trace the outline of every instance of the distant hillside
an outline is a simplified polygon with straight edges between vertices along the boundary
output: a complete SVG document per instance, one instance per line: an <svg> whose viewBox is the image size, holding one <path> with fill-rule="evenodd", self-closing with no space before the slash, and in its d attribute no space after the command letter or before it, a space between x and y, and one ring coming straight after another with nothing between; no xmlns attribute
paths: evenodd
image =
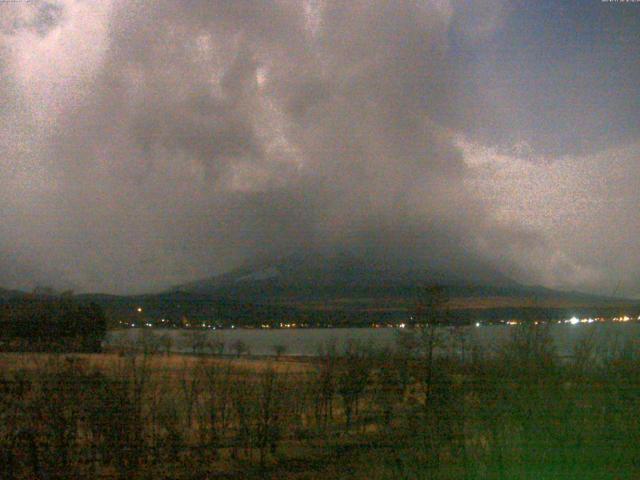
<svg viewBox="0 0 640 480"><path fill-rule="evenodd" d="M209 296L221 299L232 299L236 301L296 305L318 305L325 309L333 306L342 308L359 305L364 308L379 308L383 306L394 308L410 305L426 286L438 284L446 287L452 308L481 308L531 306L553 307L579 305L618 305L638 302L576 292L566 292L549 289L541 286L528 286L520 284L492 269L479 267L465 271L452 272L440 269L420 269L409 266L370 264L352 255L342 254L327 256L312 254L306 256L298 255L276 260L262 262L234 270L228 273L177 286L168 293L176 292Z"/></svg>
<svg viewBox="0 0 640 480"><path fill-rule="evenodd" d="M189 283L155 294L125 296L101 294L81 294L74 297L83 303L96 303L104 309L113 328L124 324L137 326L164 320L165 325L179 326L183 324L258 325L265 323L298 322L313 325L365 326L373 322L390 322L401 321L411 314L425 287L437 284L444 286L449 298L448 308L454 321L491 320L518 318L568 318L574 315L600 316L640 313L640 302L617 298L554 290L539 286L522 285L489 268L479 265L463 270L450 271L443 267L424 269L411 265L392 265L381 262L367 262L356 256L347 254L322 255L318 252L259 262L224 274ZM18 295L33 295L0 289L0 300Z"/></svg>
<svg viewBox="0 0 640 480"><path fill-rule="evenodd" d="M319 254L297 255L247 266L225 274L178 286L173 291L257 300L280 301L295 299L306 300L331 298L341 296L349 298L374 296L395 297L415 296L423 285L446 285L453 289L486 288L497 290L520 288L519 284L491 269L469 269L461 273L434 268L421 269L408 265L390 265L382 263L368 263L355 256L343 253L328 256Z"/></svg>

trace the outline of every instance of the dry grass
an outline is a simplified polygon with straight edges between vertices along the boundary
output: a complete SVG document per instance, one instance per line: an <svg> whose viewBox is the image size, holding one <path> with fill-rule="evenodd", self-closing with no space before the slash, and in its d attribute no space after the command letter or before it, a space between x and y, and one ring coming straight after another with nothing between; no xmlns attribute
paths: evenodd
<svg viewBox="0 0 640 480"><path fill-rule="evenodd" d="M311 364L303 359L292 357L282 357L278 360L266 357L259 358L253 357L246 358L201 356L177 354L166 355L162 354L144 356L144 358L150 371L177 372L185 369L190 370L199 365L209 365L213 364L228 365L235 369L250 372L263 372L270 368L277 372L300 373L308 372L313 368ZM37 369L44 365L54 362L72 358L80 360L83 364L92 369L97 369L106 373L122 366L124 361L131 358L114 353L90 354L18 353L0 353L0 368L5 372L27 371ZM137 360L143 359L143 355L138 355Z"/></svg>

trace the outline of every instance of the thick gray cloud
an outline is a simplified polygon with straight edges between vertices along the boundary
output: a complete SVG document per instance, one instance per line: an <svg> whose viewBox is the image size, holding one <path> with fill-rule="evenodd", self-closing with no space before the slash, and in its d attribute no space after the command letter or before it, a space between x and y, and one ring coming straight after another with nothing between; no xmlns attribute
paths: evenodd
<svg viewBox="0 0 640 480"><path fill-rule="evenodd" d="M487 87L473 80L479 58L496 50L491 43L509 23L511 9L499 0L477 2L419 1L240 0L105 2L63 1L0 5L5 19L0 40L1 99L0 156L1 191L0 270L10 287L41 283L115 292L148 291L218 273L255 258L304 250L351 250L373 261L452 269L458 273L498 270L522 280L598 290L614 273L600 262L556 240L547 227L503 214L513 180L499 174L520 164L521 156L503 156L508 132L487 132L487 125L499 125L505 101L487 102ZM560 216L564 207L560 202L551 214Z"/></svg>

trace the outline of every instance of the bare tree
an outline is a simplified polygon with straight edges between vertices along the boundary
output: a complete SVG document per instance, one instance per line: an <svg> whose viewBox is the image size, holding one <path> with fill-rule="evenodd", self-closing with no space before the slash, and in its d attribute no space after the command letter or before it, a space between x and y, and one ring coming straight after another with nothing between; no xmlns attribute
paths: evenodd
<svg viewBox="0 0 640 480"><path fill-rule="evenodd" d="M249 456L251 449L253 436L252 427L255 416L254 411L256 407L254 385L245 372L238 372L234 377L231 392L231 403L234 411L235 423L235 437L232 449L232 458L237 458L240 450L244 450L245 458Z"/></svg>
<svg viewBox="0 0 640 480"><path fill-rule="evenodd" d="M336 344L334 340L324 345L320 345L318 355L319 359L318 368L319 369L315 384L315 409L316 423L322 427L323 429L327 427L328 421L333 418L333 399L335 394L336 384L335 374L336 366Z"/></svg>
<svg viewBox="0 0 640 480"><path fill-rule="evenodd" d="M194 374L193 369L189 368L188 369L185 363L180 373L180 388L185 401L186 409L186 424L188 429L191 429L193 422L193 414L194 406L200 392L201 383L200 382L201 379L199 375Z"/></svg>
<svg viewBox="0 0 640 480"><path fill-rule="evenodd" d="M467 359L467 351L469 343L469 339L468 326L462 325L456 325L452 327L450 332L452 340L453 340L452 345L459 354L459 358L462 364L466 363Z"/></svg>
<svg viewBox="0 0 640 480"><path fill-rule="evenodd" d="M200 330L189 330L182 333L193 355L197 355L202 353L207 345L207 332Z"/></svg>
<svg viewBox="0 0 640 480"><path fill-rule="evenodd" d="M275 455L282 428L283 412L282 408L284 397L284 393L282 388L283 380L282 375L278 375L272 368L268 368L265 372L261 374L261 379L258 388L258 412L256 435L256 441L259 452L259 456L260 466L264 469L267 449L269 449L272 455Z"/></svg>
<svg viewBox="0 0 640 480"><path fill-rule="evenodd" d="M424 381L427 398L431 389L432 385L435 349L441 344L441 337L439 328L446 323L448 315L446 307L449 300L448 295L444 287L436 286L425 287L417 299L415 307L415 316L416 320L421 327L420 342L421 349L425 359L426 374Z"/></svg>
<svg viewBox="0 0 640 480"><path fill-rule="evenodd" d="M161 344L160 338L154 333L152 329L148 328L144 328L140 330L139 334L136 339L137 350L140 351L145 355L153 355L157 354L160 350Z"/></svg>
<svg viewBox="0 0 640 480"><path fill-rule="evenodd" d="M242 355L244 354L248 354L249 353L249 349L247 344L243 341L239 339L232 343L232 349L236 354L238 358Z"/></svg>
<svg viewBox="0 0 640 480"><path fill-rule="evenodd" d="M401 406L406 386L407 366L403 357L388 350L383 350L378 353L376 360L375 379L373 382L374 394L374 400L381 411L383 426L388 430L391 426L395 409Z"/></svg>
<svg viewBox="0 0 640 480"><path fill-rule="evenodd" d="M211 354L215 355L220 356L224 354L225 346L225 341L221 338L215 338L207 341L207 347Z"/></svg>
<svg viewBox="0 0 640 480"><path fill-rule="evenodd" d="M346 349L345 356L342 360L337 379L338 391L343 401L346 420L345 429L349 432L353 416L358 414L359 401L367 385L371 368L371 362L369 356L361 344L353 341L349 341Z"/></svg>
<svg viewBox="0 0 640 480"><path fill-rule="evenodd" d="M203 396L202 408L200 410L199 422L201 433L201 443L207 443L211 449L213 458L217 458L219 445L224 433L228 426L231 412L230 403L231 405L232 374L231 365L227 363L223 365L216 363L200 364L197 374L201 377Z"/></svg>
<svg viewBox="0 0 640 480"><path fill-rule="evenodd" d="M160 337L159 342L163 349L166 355L168 356L171 354L174 342L174 340L170 333L165 333Z"/></svg>
<svg viewBox="0 0 640 480"><path fill-rule="evenodd" d="M272 346L272 349L277 359L279 360L282 355L287 351L287 349L286 345L280 344L276 344Z"/></svg>

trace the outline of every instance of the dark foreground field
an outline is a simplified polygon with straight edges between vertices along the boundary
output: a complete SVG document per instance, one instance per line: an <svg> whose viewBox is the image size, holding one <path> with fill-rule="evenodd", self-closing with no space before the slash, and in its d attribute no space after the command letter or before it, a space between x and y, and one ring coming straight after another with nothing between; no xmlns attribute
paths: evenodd
<svg viewBox="0 0 640 480"><path fill-rule="evenodd" d="M298 479L640 479L640 359L633 344L598 359L588 339L579 345L571 362L556 360L545 325L516 327L511 339L495 352L463 351L456 358L434 359L433 348L440 340L431 329L402 335L394 350L374 351L354 343L345 356L337 356L329 344L314 360L294 361L287 359L254 360L150 354L74 355L7 354L0 357L0 478L5 479L147 479L283 478Z"/></svg>

